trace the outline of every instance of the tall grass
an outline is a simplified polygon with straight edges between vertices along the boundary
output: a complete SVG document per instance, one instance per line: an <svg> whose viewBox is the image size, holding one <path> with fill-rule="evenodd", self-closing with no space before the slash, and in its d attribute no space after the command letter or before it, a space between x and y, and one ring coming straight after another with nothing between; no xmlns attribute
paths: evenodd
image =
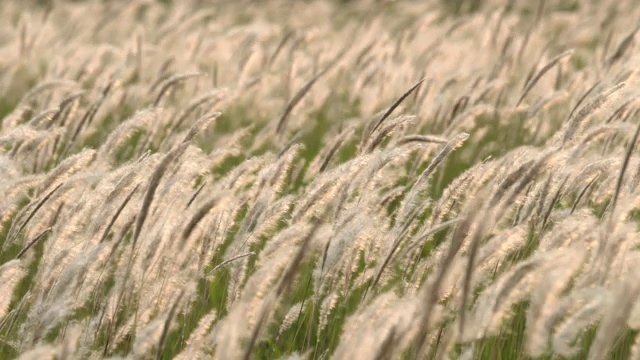
<svg viewBox="0 0 640 360"><path fill-rule="evenodd" d="M259 2L147 1L95 2L6 1L0 14L0 359L54 358L389 359L640 358L640 231L640 160L636 142L640 132L637 36L640 7L632 0L612 2L439 1Z"/></svg>

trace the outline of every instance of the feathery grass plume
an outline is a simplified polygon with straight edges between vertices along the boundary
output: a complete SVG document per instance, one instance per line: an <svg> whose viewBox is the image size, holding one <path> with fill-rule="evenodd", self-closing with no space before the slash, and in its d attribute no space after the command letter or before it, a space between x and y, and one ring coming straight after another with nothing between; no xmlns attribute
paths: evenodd
<svg viewBox="0 0 640 360"><path fill-rule="evenodd" d="M621 332L625 319L629 316L635 300L637 301L638 292L640 289L636 283L629 284L625 284L616 297L617 301L604 316L601 322L592 345L589 351L589 359L602 359L607 355L608 351L615 340L617 335Z"/></svg>
<svg viewBox="0 0 640 360"><path fill-rule="evenodd" d="M174 302L165 321L162 329L162 333L158 344L155 358L158 360L162 358L162 351L164 346L171 322L172 321L178 306L184 294L185 293L181 291Z"/></svg>
<svg viewBox="0 0 640 360"><path fill-rule="evenodd" d="M47 120L49 123L53 117L51 116L56 114L59 110L57 108L53 108L51 109L47 109L41 112L35 116L31 118L28 122L31 126L38 127L43 120Z"/></svg>
<svg viewBox="0 0 640 360"><path fill-rule="evenodd" d="M100 243L104 242L107 238L111 229L123 210L139 187L140 184L136 184L136 185L129 193L125 198L116 211L107 225L104 231L102 236L100 238Z"/></svg>
<svg viewBox="0 0 640 360"><path fill-rule="evenodd" d="M278 329L278 336L280 336L283 332L287 330L298 320L303 309L303 302L294 304L285 315Z"/></svg>
<svg viewBox="0 0 640 360"><path fill-rule="evenodd" d="M610 123L601 126L595 127L590 131L585 134L582 141L577 145L569 157L573 158L577 158L589 145L593 146L596 141L608 135L609 132L614 132L613 136L620 132L632 133L633 129L633 125L626 123L619 123Z"/></svg>
<svg viewBox="0 0 640 360"><path fill-rule="evenodd" d="M369 153L375 149L383 140L393 132L395 128L399 127L406 126L405 124L409 124L415 120L415 116L402 115L394 119L386 122L385 126L379 127L377 132L375 131L371 133L368 143L365 144L365 152Z"/></svg>
<svg viewBox="0 0 640 360"><path fill-rule="evenodd" d="M539 158L528 170L522 177L519 183L513 187L508 195L502 203L503 204L498 205L495 211L496 221L502 218L504 214L508 209L511 204L513 204L522 191L534 181L535 177L539 175L543 171L544 167L549 167L553 159L557 154L552 151L541 155ZM500 200L495 198L492 200Z"/></svg>
<svg viewBox="0 0 640 360"><path fill-rule="evenodd" d="M416 344L416 358L422 358L425 354L427 337L435 306L440 296L441 287L444 279L447 273L450 269L453 261L461 247L463 242L470 232L474 219L473 214L466 214L457 225L452 235L449 248L432 281L422 286L420 295L423 299L422 312L418 319L418 332L415 338ZM479 202L476 200L474 206ZM475 207L470 205L470 208Z"/></svg>
<svg viewBox="0 0 640 360"><path fill-rule="evenodd" d="M173 125L171 129L172 133L177 131L182 124L191 114L195 112L197 108L206 104L209 106L213 106L225 98L227 95L228 89L215 89L198 97L191 101L191 103L187 105L185 109L175 116L175 120L172 121Z"/></svg>
<svg viewBox="0 0 640 360"><path fill-rule="evenodd" d="M190 128L188 132L183 139L183 144L192 141L195 136L199 133L207 129L221 114L220 112L214 112L205 115L196 121L196 123Z"/></svg>
<svg viewBox="0 0 640 360"><path fill-rule="evenodd" d="M218 316L217 311L213 310L199 320L197 327L189 337L186 343L185 349L176 356L176 359L191 359L201 357L206 357L204 348L207 342L207 332L209 332L210 328Z"/></svg>
<svg viewBox="0 0 640 360"><path fill-rule="evenodd" d="M519 184L512 190L510 195L502 206L498 206L494 209L493 204L500 199L495 197L486 202L483 211L486 215L483 221L479 222L478 226L474 227L470 237L470 246L468 254L468 259L463 284L463 290L461 304L461 313L459 321L460 334L464 333L465 317L465 312L471 285L472 272L480 244L479 244L481 237L499 221L503 214L506 207L514 202L515 199L518 195L538 173L540 169L548 160L551 154L545 154L536 162L522 178Z"/></svg>
<svg viewBox="0 0 640 360"><path fill-rule="evenodd" d="M39 142L50 137L50 132L37 130L28 124L21 125L12 129L10 133L0 137L0 145L6 147L12 146L10 155L13 159L23 144L30 142Z"/></svg>
<svg viewBox="0 0 640 360"><path fill-rule="evenodd" d="M322 160L317 173L321 173L325 171L329 165L332 159L340 147L349 136L353 134L353 128L345 131L334 141L333 145L329 147L327 153L322 157L317 157Z"/></svg>
<svg viewBox="0 0 640 360"><path fill-rule="evenodd" d="M292 184L295 179L293 171L295 162L300 161L301 155L305 150L304 145L298 144L291 147L284 156L280 157L278 161L269 169L269 173L263 173L265 177L260 176L259 182L265 181L265 184L270 187L274 194L280 195L286 190L286 186L292 186ZM255 187L252 191L256 190Z"/></svg>
<svg viewBox="0 0 640 360"><path fill-rule="evenodd" d="M523 300L531 290L536 288L540 278L537 274L538 272L549 271L553 268L564 269L558 264L579 264L584 256L574 256L575 246L574 249L566 249L556 250L540 254L520 263L499 277L500 278L482 292L476 302L469 321L470 325L465 328L465 333L461 335L463 341L469 341L473 339L497 334L505 318L512 315L509 311L511 306ZM568 269L575 272L577 265L572 265ZM584 251L580 251L578 255L584 255ZM544 291L543 286L539 290Z"/></svg>
<svg viewBox="0 0 640 360"><path fill-rule="evenodd" d="M64 124L65 116L68 116L72 105L81 97L86 93L83 89L67 96L63 98L58 106L57 111L51 119L45 124L45 128L49 128L59 122L62 126Z"/></svg>
<svg viewBox="0 0 640 360"><path fill-rule="evenodd" d="M598 179L600 176L600 174L596 174L581 190L575 200L571 208L570 213L571 215L575 211L578 205L584 196Z"/></svg>
<svg viewBox="0 0 640 360"><path fill-rule="evenodd" d="M134 247L140 235L141 231L149 212L149 208L154 198L156 190L162 177L171 163L180 158L187 148L189 144L188 142L184 142L164 156L162 160L158 165L152 174L145 195L142 206L137 217L134 235L132 241L133 247Z"/></svg>
<svg viewBox="0 0 640 360"><path fill-rule="evenodd" d="M290 30L285 33L281 40L278 44L266 63L267 68L272 68L277 60L278 56L284 48L287 43L288 42L293 38L296 36L295 31Z"/></svg>
<svg viewBox="0 0 640 360"><path fill-rule="evenodd" d="M138 357L143 357L146 353L148 357L148 355L151 351L156 346L159 339L161 335L164 323L166 319L161 317L157 317L141 329L136 335L135 342L133 343L131 352Z"/></svg>
<svg viewBox="0 0 640 360"><path fill-rule="evenodd" d="M426 79L422 78L391 105L373 125L369 131L368 129L364 135L363 133L363 146L366 139L370 138L373 134L378 128L408 96L419 88L419 87Z"/></svg>
<svg viewBox="0 0 640 360"><path fill-rule="evenodd" d="M398 354L408 347L408 340L415 332L415 319L419 314L420 302L413 298L398 299L396 294L387 293L378 297L371 303L361 309L349 319L345 327L345 333L333 355L334 359L346 359L361 358L368 359L384 358L383 354Z"/></svg>
<svg viewBox="0 0 640 360"><path fill-rule="evenodd" d="M402 138L398 141L398 145L402 145L414 142L424 143L446 144L448 140L444 138L436 136L430 135L409 135Z"/></svg>
<svg viewBox="0 0 640 360"><path fill-rule="evenodd" d="M597 110L611 100L612 95L619 91L621 89L626 86L626 83L622 82L615 85L597 96L587 104L571 118L567 121L562 140L563 145L572 140L575 134L583 124L584 120L592 113Z"/></svg>
<svg viewBox="0 0 640 360"><path fill-rule="evenodd" d="M609 116L605 122L606 125L612 122L617 119L621 119L625 122L632 108L631 105L639 98L635 97L632 97L625 101Z"/></svg>
<svg viewBox="0 0 640 360"><path fill-rule="evenodd" d="M275 232L285 221L286 217L290 212L293 205L293 197L287 196L276 201L269 205L260 215L256 220L256 223L252 225L250 236L255 239L259 239Z"/></svg>
<svg viewBox="0 0 640 360"><path fill-rule="evenodd" d="M312 225L301 241L297 251L288 267L284 271L279 280L273 293L276 299L281 297L283 293L289 289L292 286L293 278L298 271L301 262L307 250L310 241L319 226L320 221L318 221ZM259 333L266 320L269 312L268 306L268 302L264 303L259 315L257 323L253 330L246 351L245 349L244 360L250 359Z"/></svg>
<svg viewBox="0 0 640 360"><path fill-rule="evenodd" d="M568 316L556 327L552 341L553 351L558 354L566 357L575 356L580 349L584 345L579 342L575 344L576 337L589 325L601 318L606 309L613 309L613 304L614 300L609 290L600 288L598 292L594 293L588 300L583 302L577 310Z"/></svg>
<svg viewBox="0 0 640 360"><path fill-rule="evenodd" d="M544 75L552 68L557 64L559 65L561 64L573 55L574 50L572 49L564 52L560 54L555 57L540 69L532 79L526 82L524 86L521 94L514 108L517 108L531 90Z"/></svg>
<svg viewBox="0 0 640 360"><path fill-rule="evenodd" d="M410 213L411 209L415 209L415 204L416 198L423 189L427 178L433 173L438 165L443 162L443 161L449 153L460 147L469 137L469 133L460 133L449 140L442 148L416 180L410 189L401 206L399 215L399 219L406 221L407 217Z"/></svg>
<svg viewBox="0 0 640 360"><path fill-rule="evenodd" d="M606 62L606 67L610 67L624 56L628 49L631 45L637 32L640 30L640 26L637 26L621 41L616 50L609 58Z"/></svg>
<svg viewBox="0 0 640 360"><path fill-rule="evenodd" d="M42 207L54 194L54 193L64 185L64 182L62 182L48 193L40 199L26 216L26 219L24 219L16 230L13 230L16 223L14 222L11 227L6 237L7 240L2 244L0 251L4 250L5 247L13 242L16 236L22 232L29 222ZM25 207L17 217L22 217L22 214L27 214L23 211L29 209Z"/></svg>
<svg viewBox="0 0 640 360"><path fill-rule="evenodd" d="M65 142L65 146L61 151L62 156L66 156L68 152L74 144L81 131L84 126L90 125L93 119L100 108L104 102L105 99L110 92L114 85L114 81L109 81L100 94L96 100L89 108L79 122L75 130L72 134L70 139Z"/></svg>
<svg viewBox="0 0 640 360"><path fill-rule="evenodd" d="M402 238L398 236L393 244L390 249L373 278L370 288L374 290L379 281L384 270L389 264L391 259L397 250L401 242ZM417 236L417 240L411 242L413 243L409 244L407 248L410 250L412 244L421 244L428 238L434 234L441 231L449 226L458 222L461 220L456 218L442 223L434 226L425 231L423 231Z"/></svg>
<svg viewBox="0 0 640 360"><path fill-rule="evenodd" d="M158 107L162 99L169 89L174 86L180 82L190 79L206 75L206 74L199 72L188 72L174 75L170 77L163 82L162 86L159 91L153 102L153 107Z"/></svg>
<svg viewBox="0 0 640 360"><path fill-rule="evenodd" d="M434 205L431 217L432 221L432 224L437 221L441 221L444 217L450 213L454 205L455 204L460 202L464 197L473 194L473 188L469 189L478 176L488 169L486 165L489 159L485 159L485 160L469 169L452 181L450 183L444 190L438 202Z"/></svg>
<svg viewBox="0 0 640 360"><path fill-rule="evenodd" d="M507 231L503 231L492 237L478 249L477 261L473 282L473 286L478 286L488 281L491 277L495 276L496 270L501 264L507 261L509 256L521 249L526 242L526 223L515 227Z"/></svg>
<svg viewBox="0 0 640 360"><path fill-rule="evenodd" d="M550 189L553 178L553 174L549 174L546 179L541 188L540 189L537 201L537 204L535 212L538 219L542 216L543 209Z"/></svg>
<svg viewBox="0 0 640 360"><path fill-rule="evenodd" d="M29 134L34 136L29 136L20 140L14 145L9 154L10 157L17 160L20 159L23 163L24 168L30 167L32 172L36 172L40 164L40 157L47 151L45 151L57 138L63 134L64 130L63 128L58 127L49 131L36 131Z"/></svg>
<svg viewBox="0 0 640 360"><path fill-rule="evenodd" d="M51 232L51 228L48 228L37 236L32 240L16 255L16 259L20 259L30 248L42 238L46 235Z"/></svg>
<svg viewBox="0 0 640 360"><path fill-rule="evenodd" d="M632 153L635 147L638 137L640 134L640 123L637 128L626 152L618 178L611 202L610 209L610 215L611 217L615 216L616 205L619 197L623 182L625 173Z"/></svg>
<svg viewBox="0 0 640 360"><path fill-rule="evenodd" d="M325 208L329 206L330 202L338 193L340 187L345 185L349 179L345 179L345 177L332 174L334 176L328 176L320 181L320 184L315 186L299 203L295 208L292 216L292 220L294 223L302 220L303 218L312 216L318 208Z"/></svg>
<svg viewBox="0 0 640 360"><path fill-rule="evenodd" d="M525 352L533 357L542 356L548 349L548 336L551 332L551 326L555 319L553 315L562 292L569 286L571 278L582 264L579 262L568 262L564 266L551 268L547 271L545 276L540 278L537 285L530 298L529 305L527 309L526 333L527 339ZM575 254L578 259L580 254Z"/></svg>
<svg viewBox="0 0 640 360"><path fill-rule="evenodd" d="M571 109L567 117L567 119L571 119L573 115L575 112L589 95L600 85L601 81L596 81L584 94L580 96L580 97L576 103Z"/></svg>
<svg viewBox="0 0 640 360"><path fill-rule="evenodd" d="M469 248L466 267L463 280L459 320L459 333L463 335L465 327L466 314L472 283L472 275L476 259L480 245L481 237L484 236L486 231L490 230L493 225L493 222L497 220L492 218L489 210L489 213L484 220L474 227L469 240Z"/></svg>
<svg viewBox="0 0 640 360"><path fill-rule="evenodd" d="M566 176L562 182L557 188L542 218L541 226L543 230L546 228L549 219L554 208L560 199L562 195L562 191L564 191L565 184L566 184L570 176Z"/></svg>
<svg viewBox="0 0 640 360"><path fill-rule="evenodd" d="M491 198L490 203L491 207L495 206L502 199L509 189L513 187L525 174L525 170L530 168L536 162L531 159L520 164L520 166L506 176L504 178L496 187Z"/></svg>
<svg viewBox="0 0 640 360"><path fill-rule="evenodd" d="M130 118L120 123L117 128L111 132L98 150L98 156L100 162L104 162L106 157L113 157L120 146L127 138L131 137L136 129L143 128L147 126L162 113L156 108L140 110Z"/></svg>
<svg viewBox="0 0 640 360"><path fill-rule="evenodd" d="M132 250L128 259L121 285L122 289L119 293L115 302L115 310L112 316L115 318L122 305L125 294L125 285L131 276L136 245L141 233L141 230L149 213L149 208L154 198L155 193L161 179L170 164L184 153L189 143L183 143L167 154L153 172L146 191L141 208L136 218L135 226L132 241ZM111 319L108 335L109 337L112 335L114 322L115 319ZM109 349L109 342L107 341L104 347L104 355Z"/></svg>
<svg viewBox="0 0 640 360"><path fill-rule="evenodd" d="M40 83L27 92L22 98L19 103L18 107L22 106L26 106L34 101L34 97L35 98L40 95L44 92L60 87L75 87L79 85L75 81L63 79L53 79L51 80L46 80Z"/></svg>
<svg viewBox="0 0 640 360"><path fill-rule="evenodd" d="M202 220L216 205L220 200L216 198L213 198L201 206L185 227L182 234L182 241L186 240L190 236L194 229Z"/></svg>
<svg viewBox="0 0 640 360"><path fill-rule="evenodd" d="M332 69L348 49L344 49L321 70L309 79L288 101L282 114L277 122L275 131L276 135L281 135L286 127L288 118L293 110L296 106L312 88L316 82Z"/></svg>
<svg viewBox="0 0 640 360"><path fill-rule="evenodd" d="M13 293L15 288L26 274L22 261L17 259L3 263L0 267L1 290L4 295L0 299L0 319L4 320L13 297L7 295Z"/></svg>
<svg viewBox="0 0 640 360"><path fill-rule="evenodd" d="M79 153L67 158L52 170L42 182L36 192L41 193L47 190L57 182L60 181L64 182L73 175L89 167L93 163L96 158L96 151L91 149L86 149Z"/></svg>

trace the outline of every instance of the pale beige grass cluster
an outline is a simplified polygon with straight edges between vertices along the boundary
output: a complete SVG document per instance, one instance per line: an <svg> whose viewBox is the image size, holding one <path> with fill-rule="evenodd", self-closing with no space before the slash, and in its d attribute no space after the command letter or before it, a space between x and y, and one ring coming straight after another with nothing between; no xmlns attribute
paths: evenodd
<svg viewBox="0 0 640 360"><path fill-rule="evenodd" d="M640 60L635 42L640 9L634 1L584 2L568 10L564 1L512 2L486 1L481 11L450 18L441 2L287 2L208 2L194 1L56 2L50 7L15 1L4 2L0 14L0 239L0 342L24 358L159 358L167 348L178 349L178 358L252 358L268 338L276 344L309 315L316 325L296 330L305 341L301 348L279 349L292 358L373 359L377 358L477 356L487 338L508 333L516 304L526 303L522 356L574 356L582 350L579 340L594 324L598 326L587 356L593 359L605 358L621 336L640 329L639 245L638 228L640 157L636 154ZM197 312L208 300L201 289L220 282L227 279L219 308ZM636 335L629 355L640 359L640 336ZM306 289L304 300L292 298L297 289ZM181 345L166 343L181 331ZM337 330L335 349L327 339ZM344 325L336 320L346 310Z"/></svg>

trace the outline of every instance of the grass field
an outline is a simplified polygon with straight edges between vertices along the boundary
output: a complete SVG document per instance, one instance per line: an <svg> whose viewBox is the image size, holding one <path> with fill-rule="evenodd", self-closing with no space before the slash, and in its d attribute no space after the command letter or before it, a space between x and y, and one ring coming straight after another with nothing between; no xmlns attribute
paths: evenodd
<svg viewBox="0 0 640 360"><path fill-rule="evenodd" d="M635 0L605 1L548 0L306 1L27 1L3 0L0 12L0 359L449 359L640 359L640 152L639 5Z"/></svg>

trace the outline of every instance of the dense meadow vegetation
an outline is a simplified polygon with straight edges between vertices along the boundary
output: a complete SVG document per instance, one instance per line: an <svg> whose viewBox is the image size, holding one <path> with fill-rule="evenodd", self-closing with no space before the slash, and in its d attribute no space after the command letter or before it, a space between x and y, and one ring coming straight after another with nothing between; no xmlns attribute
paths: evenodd
<svg viewBox="0 0 640 360"><path fill-rule="evenodd" d="M640 359L640 100L639 4L634 0L606 1L547 0L307 1L11 1L2 1L0 13L0 358L5 359L502 359Z"/></svg>

